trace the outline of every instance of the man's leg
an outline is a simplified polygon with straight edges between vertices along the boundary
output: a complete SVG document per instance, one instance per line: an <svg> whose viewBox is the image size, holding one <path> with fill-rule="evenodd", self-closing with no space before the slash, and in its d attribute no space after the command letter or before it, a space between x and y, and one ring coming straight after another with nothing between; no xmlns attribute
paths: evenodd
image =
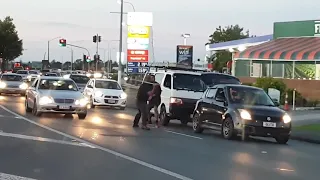
<svg viewBox="0 0 320 180"><path fill-rule="evenodd" d="M138 112L135 116L134 120L133 127L138 127L141 116L141 109L140 105L141 107L140 103L137 103Z"/></svg>
<svg viewBox="0 0 320 180"><path fill-rule="evenodd" d="M141 104L141 110L140 108L142 119L142 128L146 130L150 130L151 129L147 127L148 115L149 117L148 109L148 105L146 104Z"/></svg>

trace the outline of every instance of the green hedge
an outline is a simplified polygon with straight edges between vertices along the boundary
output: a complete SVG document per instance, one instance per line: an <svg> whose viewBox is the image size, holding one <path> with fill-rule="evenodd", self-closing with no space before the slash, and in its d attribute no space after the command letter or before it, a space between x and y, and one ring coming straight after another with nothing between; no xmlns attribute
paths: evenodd
<svg viewBox="0 0 320 180"><path fill-rule="evenodd" d="M284 104L285 100L285 96L287 92L288 94L288 103L291 104L292 104L293 100L293 93L294 89L287 88L286 84L280 79L277 79L268 77L264 77L262 78L258 78L255 83L242 83L245 85L253 86L261 88L268 92L268 88L273 88L279 90L281 94L280 95L280 103L283 104ZM309 107L318 106L316 105L320 102L318 101L308 101L297 91L296 90L295 98L296 106L305 106Z"/></svg>

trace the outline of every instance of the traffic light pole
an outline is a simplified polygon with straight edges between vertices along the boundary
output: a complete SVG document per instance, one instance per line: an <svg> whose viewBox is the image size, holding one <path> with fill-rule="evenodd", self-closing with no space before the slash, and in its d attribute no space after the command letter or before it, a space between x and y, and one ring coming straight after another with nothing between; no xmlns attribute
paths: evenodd
<svg viewBox="0 0 320 180"><path fill-rule="evenodd" d="M79 46L71 44L65 44L72 47L75 47L81 49L86 50L88 54L89 57L90 55L90 53L88 49L84 47ZM84 69L84 62L83 64L83 71Z"/></svg>
<svg viewBox="0 0 320 180"><path fill-rule="evenodd" d="M121 5L120 18L120 35L119 42L120 40L119 45L119 57L118 64L119 62L118 67L118 82L121 86L122 74L122 61L121 63L122 56L122 52L123 46L122 48L123 38L123 20L124 8L123 6L124 2L125 1L121 0L121 4L120 7Z"/></svg>
<svg viewBox="0 0 320 180"><path fill-rule="evenodd" d="M95 65L95 71L99 70L98 69L99 54L99 41L100 39L98 34L96 35L97 39L96 37L97 42L96 40L97 47L95 48L97 48L96 51L96 55L95 62L96 60Z"/></svg>

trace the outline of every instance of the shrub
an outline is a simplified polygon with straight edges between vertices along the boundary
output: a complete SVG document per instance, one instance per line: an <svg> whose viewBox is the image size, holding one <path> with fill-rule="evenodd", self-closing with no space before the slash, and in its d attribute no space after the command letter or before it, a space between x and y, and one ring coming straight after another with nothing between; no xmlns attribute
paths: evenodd
<svg viewBox="0 0 320 180"><path fill-rule="evenodd" d="M283 104L284 104L285 97L286 91L286 84L279 79L275 79L270 77L262 77L264 78L259 78L255 81L257 82L253 84L255 86L263 89L267 92L268 92L268 88L272 88L276 89L280 91L280 103Z"/></svg>

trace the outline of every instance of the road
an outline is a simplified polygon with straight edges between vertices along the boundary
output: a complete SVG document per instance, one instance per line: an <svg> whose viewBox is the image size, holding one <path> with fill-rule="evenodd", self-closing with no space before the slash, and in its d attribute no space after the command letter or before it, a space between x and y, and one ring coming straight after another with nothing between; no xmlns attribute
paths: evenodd
<svg viewBox="0 0 320 180"><path fill-rule="evenodd" d="M86 120L80 120L76 117L65 117L61 115L44 115L38 118L26 113L24 109L24 97L0 96L0 161L0 180L10 177L15 180L17 176L28 178L46 180L74 180L101 179L120 180L143 179L166 180L176 179L191 180L210 180L214 179L229 180L288 180L317 179L320 159L319 152L319 146L291 140L287 145L279 145L272 139L252 139L245 143L240 140L227 141L223 139L216 133L208 131L200 135L194 135L189 127L185 127L176 122L169 127L153 128L149 131L131 128L135 110L128 108L124 111L102 108L90 109Z"/></svg>

